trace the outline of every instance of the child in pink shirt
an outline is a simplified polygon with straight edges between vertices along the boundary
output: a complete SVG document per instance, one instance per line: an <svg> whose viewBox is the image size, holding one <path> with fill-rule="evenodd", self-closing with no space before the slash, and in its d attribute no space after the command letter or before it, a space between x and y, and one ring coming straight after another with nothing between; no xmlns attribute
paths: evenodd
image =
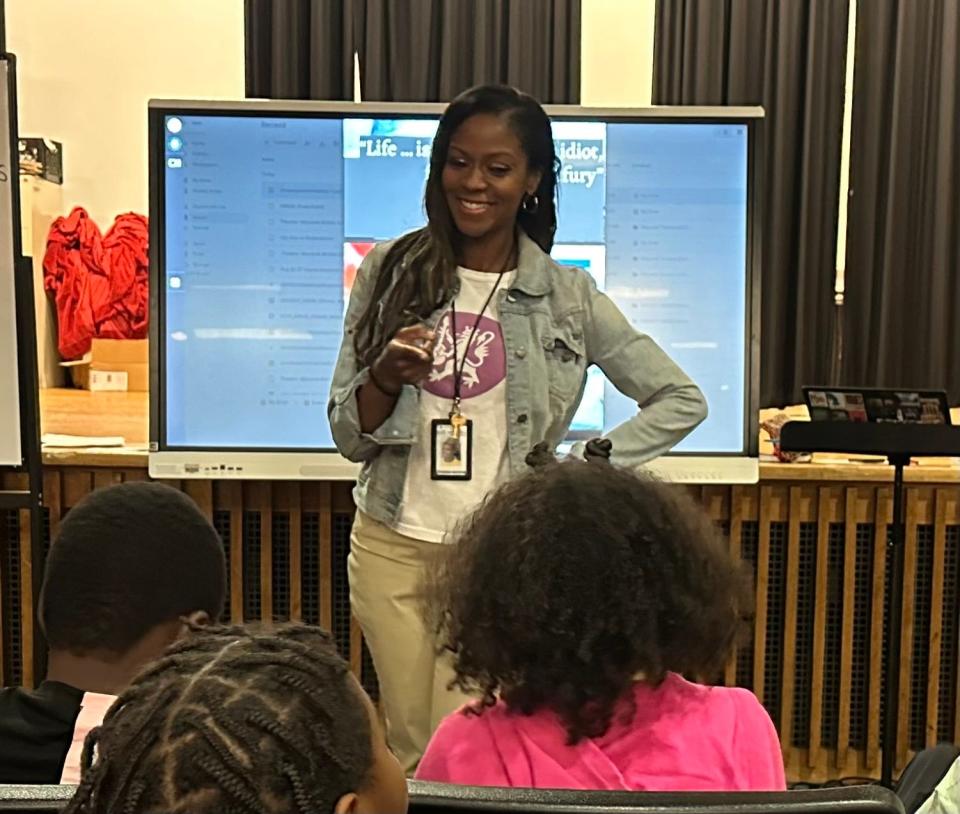
<svg viewBox="0 0 960 814"><path fill-rule="evenodd" d="M566 461L549 465L502 487L469 519L432 576L430 611L454 657L457 683L481 699L442 721L415 773L418 779L473 785L618 790L784 790L785 782L781 748L772 721L754 695L745 689L707 686L685 680L680 674L718 676L748 615L750 602L743 576L705 513L678 487L660 484L608 464Z"/></svg>

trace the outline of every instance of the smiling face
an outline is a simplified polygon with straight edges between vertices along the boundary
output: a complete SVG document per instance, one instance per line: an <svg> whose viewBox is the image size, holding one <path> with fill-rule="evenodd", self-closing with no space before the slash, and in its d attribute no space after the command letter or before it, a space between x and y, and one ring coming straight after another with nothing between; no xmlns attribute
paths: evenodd
<svg viewBox="0 0 960 814"><path fill-rule="evenodd" d="M476 241L498 240L514 230L517 214L525 196L534 194L540 181L540 172L531 169L521 143L504 117L485 113L474 115L465 120L452 135L441 178L443 192L455 225L465 238Z"/></svg>

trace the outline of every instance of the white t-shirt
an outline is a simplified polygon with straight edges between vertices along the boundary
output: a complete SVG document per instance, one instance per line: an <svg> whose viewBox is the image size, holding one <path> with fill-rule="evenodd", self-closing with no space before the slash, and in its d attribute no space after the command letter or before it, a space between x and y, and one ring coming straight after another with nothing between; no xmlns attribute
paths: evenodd
<svg viewBox="0 0 960 814"><path fill-rule="evenodd" d="M431 421L438 418L446 420L452 408L454 388L452 315L449 310L438 323L433 370L421 384L420 413L420 441L411 448L400 513L394 529L401 534L428 542L442 542L446 533L510 475L507 448L506 357L498 310L499 295L495 294L481 317L468 349L466 345L478 315L496 283L497 274L457 268L461 286L455 302L456 318L457 365L463 365L461 381L461 414L472 422L472 478L468 480L431 480ZM503 274L498 289L512 285L516 270Z"/></svg>
<svg viewBox="0 0 960 814"><path fill-rule="evenodd" d="M921 805L915 814L960 814L960 759L956 759L926 801Z"/></svg>

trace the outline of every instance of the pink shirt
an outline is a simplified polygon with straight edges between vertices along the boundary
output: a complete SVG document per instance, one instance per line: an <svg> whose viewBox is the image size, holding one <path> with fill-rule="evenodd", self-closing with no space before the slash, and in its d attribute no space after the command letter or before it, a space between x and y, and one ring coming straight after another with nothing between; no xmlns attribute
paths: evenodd
<svg viewBox="0 0 960 814"><path fill-rule="evenodd" d="M87 734L93 729L101 725L108 710L116 700L116 696L96 693L86 692L83 697L80 710L75 725L71 745L68 750L62 773L61 784L79 784L81 780L81 761L82 751Z"/></svg>
<svg viewBox="0 0 960 814"><path fill-rule="evenodd" d="M633 690L637 711L630 724L614 723L604 736L567 746L565 730L554 713L548 710L529 716L511 713L502 702L476 716L459 711L445 718L431 740L415 775L418 779L468 785L545 788L670 791L784 790L786 785L780 744L773 723L755 696L746 689L698 686L671 672L658 688L639 681Z"/></svg>

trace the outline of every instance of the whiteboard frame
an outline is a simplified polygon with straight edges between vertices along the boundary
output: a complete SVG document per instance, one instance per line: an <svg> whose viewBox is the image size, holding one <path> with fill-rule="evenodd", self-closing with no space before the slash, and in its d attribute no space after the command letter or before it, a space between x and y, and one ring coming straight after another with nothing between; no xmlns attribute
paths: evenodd
<svg viewBox="0 0 960 814"><path fill-rule="evenodd" d="M355 480L358 468L332 449L221 449L170 447L166 441L162 341L158 331L163 322L161 299L164 291L165 261L163 254L163 120L166 115L214 113L244 115L266 114L300 116L440 116L447 105L434 103L333 102L293 100L199 100L151 99L148 104L150 223L150 382L149 476L156 478L197 479L219 478L289 480ZM657 106L641 108L591 107L575 105L544 105L545 112L554 120L594 118L610 121L734 121L749 125L748 163L749 209L747 219L747 267L745 306L748 329L744 340L746 370L743 451L731 453L671 452L651 463L650 468L659 476L671 481L708 484L752 484L759 481L759 417L760 267L763 206L761 175L764 160L763 131L765 113L762 107Z"/></svg>
<svg viewBox="0 0 960 814"><path fill-rule="evenodd" d="M22 255L16 81L16 56L0 52L0 76L6 96L6 120L0 118L0 126L9 138L9 157L11 172L10 176L12 275L14 296L12 314L0 316L0 321L10 318L15 330L15 371L19 451L19 459L0 461L0 472L9 471L28 476L27 488L0 489L0 509L18 508L30 510L31 538L35 583L38 591L43 569L41 509L42 505L42 462L40 441L39 386L32 261ZM0 427L0 433L7 432L7 427Z"/></svg>
<svg viewBox="0 0 960 814"><path fill-rule="evenodd" d="M22 255L20 205L16 78L16 57L4 52L0 43L0 61L6 74L5 90L7 103L6 122L0 117L0 125L9 136L12 244L14 294L13 321L15 325L18 414L21 457L19 466L12 467L13 472L26 475L26 487L0 488L0 509L17 510L20 532L20 558L26 558L28 544L30 568L21 576L22 607L34 609L32 676L39 677L46 673L46 640L38 620L38 610L46 557L44 545L42 494L43 477L40 438L39 399L39 380L37 362L37 345L32 270L32 261ZM4 633L9 625L19 624L16 619L3 617ZM0 467L0 475L11 468Z"/></svg>
<svg viewBox="0 0 960 814"><path fill-rule="evenodd" d="M0 56L0 125L9 124L0 128L0 237L0 467L22 467L24 462L22 423L22 407L20 397L19 344L17 310L16 275L17 260L21 253L19 221L17 216L19 186L15 110L15 101L10 94L14 72L11 60Z"/></svg>

